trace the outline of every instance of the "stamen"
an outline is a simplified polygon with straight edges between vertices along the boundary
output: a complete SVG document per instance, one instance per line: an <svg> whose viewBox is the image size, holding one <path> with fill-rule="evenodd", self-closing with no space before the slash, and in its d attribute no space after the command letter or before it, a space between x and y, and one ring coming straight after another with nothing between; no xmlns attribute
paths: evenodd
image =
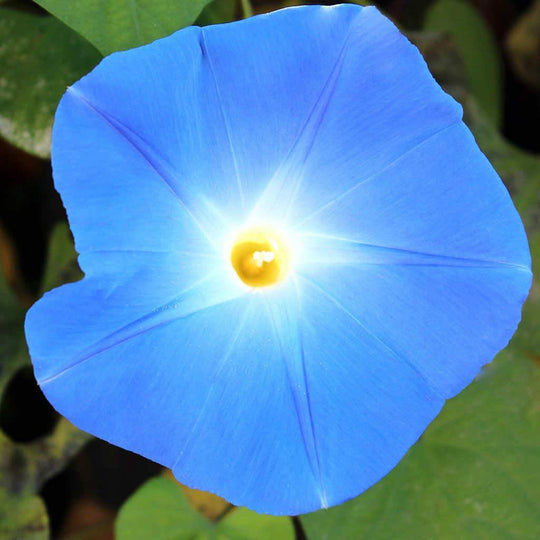
<svg viewBox="0 0 540 540"><path fill-rule="evenodd" d="M275 231L269 228L257 227L240 232L233 245L230 257L231 263L239 277L244 283L252 287L264 287L273 285L283 280L289 270L289 254L281 236Z"/></svg>

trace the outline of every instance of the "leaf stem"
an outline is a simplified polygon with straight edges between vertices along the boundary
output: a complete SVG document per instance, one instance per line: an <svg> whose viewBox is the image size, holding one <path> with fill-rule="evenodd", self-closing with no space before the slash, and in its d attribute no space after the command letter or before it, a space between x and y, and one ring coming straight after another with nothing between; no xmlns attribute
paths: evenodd
<svg viewBox="0 0 540 540"><path fill-rule="evenodd" d="M307 537L304 530L301 522L298 516L292 516L292 520L295 533L295 540L307 540Z"/></svg>
<svg viewBox="0 0 540 540"><path fill-rule="evenodd" d="M252 8L250 0L241 0L243 18L247 18L253 16L253 8Z"/></svg>
<svg viewBox="0 0 540 540"><path fill-rule="evenodd" d="M233 504L229 503L219 515L212 521L217 522L221 520L232 511L236 508Z"/></svg>

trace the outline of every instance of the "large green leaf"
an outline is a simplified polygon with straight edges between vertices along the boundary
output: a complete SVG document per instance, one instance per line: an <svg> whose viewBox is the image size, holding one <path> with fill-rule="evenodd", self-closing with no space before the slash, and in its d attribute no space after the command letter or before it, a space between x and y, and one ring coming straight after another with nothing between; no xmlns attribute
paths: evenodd
<svg viewBox="0 0 540 540"><path fill-rule="evenodd" d="M234 509L217 522L209 521L190 506L179 484L169 477L157 477L148 481L129 499L121 509L116 524L116 536L118 540L146 540L150 538L154 540L202 540L218 538L222 540L294 540L294 531L290 518L262 515L243 508Z"/></svg>
<svg viewBox="0 0 540 540"><path fill-rule="evenodd" d="M54 113L59 100L67 87L89 71L100 59L99 53L87 42L60 22L51 17L40 16L7 8L0 7L0 34L2 38L2 45L0 49L0 64L2 68L0 75L0 135L16 146L41 157L48 157L50 153L51 132Z"/></svg>
<svg viewBox="0 0 540 540"><path fill-rule="evenodd" d="M540 372L534 362L520 355L504 353L464 392L449 402L436 422L430 427L404 460L384 479L357 499L335 508L304 516L302 522L310 540L344 540L352 538L415 540L454 540L533 539L540 538Z"/></svg>
<svg viewBox="0 0 540 540"><path fill-rule="evenodd" d="M496 125L500 124L502 109L502 74L501 61L496 43L488 27L476 9L465 0L437 0L427 12L425 23L425 30L448 33L454 40L464 61L472 92L480 105L488 116Z"/></svg>
<svg viewBox="0 0 540 540"><path fill-rule="evenodd" d="M81 0L74 1L55 0L36 0L36 2L82 35L98 48L101 53L105 55L113 52L143 45L170 34L179 29L192 24L197 18L203 9L211 0Z"/></svg>
<svg viewBox="0 0 540 540"><path fill-rule="evenodd" d="M199 17L196 22L197 25L202 26L230 22L234 20L239 6L239 0L213 0L210 4L206 6Z"/></svg>

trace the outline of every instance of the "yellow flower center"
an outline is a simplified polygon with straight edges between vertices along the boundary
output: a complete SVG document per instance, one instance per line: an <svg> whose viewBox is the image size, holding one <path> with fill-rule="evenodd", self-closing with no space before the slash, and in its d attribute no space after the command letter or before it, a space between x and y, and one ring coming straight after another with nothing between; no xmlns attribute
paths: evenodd
<svg viewBox="0 0 540 540"><path fill-rule="evenodd" d="M235 240L231 252L230 259L233 267L241 280L247 285L253 287L264 287L273 285L283 280L289 269L289 256L287 248L280 235L275 231L269 228L256 227L240 233Z"/></svg>

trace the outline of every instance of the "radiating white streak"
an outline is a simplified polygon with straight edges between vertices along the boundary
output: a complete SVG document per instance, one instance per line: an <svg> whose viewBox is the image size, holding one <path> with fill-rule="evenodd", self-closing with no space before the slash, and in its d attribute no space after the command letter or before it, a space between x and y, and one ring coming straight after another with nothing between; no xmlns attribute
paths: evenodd
<svg viewBox="0 0 540 540"><path fill-rule="evenodd" d="M245 197L236 154L232 140L230 127L228 118L223 105L223 100L221 92L214 69L212 60L204 32L204 28L200 27L200 34L202 41L201 45L204 49L205 54L204 58L206 58L208 62L208 66L216 89L220 111L223 121L234 169L236 178L236 182L239 193L242 212L245 208Z"/></svg>
<svg viewBox="0 0 540 540"><path fill-rule="evenodd" d="M294 229L300 229L307 223L331 208L358 190L363 185L375 179L385 172L393 167L409 155L416 151L423 146L442 133L454 127L459 122L455 122L433 133L393 160L380 170L364 178L358 179L351 187L336 195L331 199L323 204L312 212L294 224Z"/></svg>
<svg viewBox="0 0 540 540"><path fill-rule="evenodd" d="M210 384L203 404L198 414L196 419L191 428L190 433L186 439L179 453L177 458L171 468L172 471L177 467L189 446L203 418L209 404L215 388L215 382L222 372L231 356L234 352L236 343L240 337L249 318L252 306L253 297L246 304L244 308L243 313L235 329L231 334L231 339L221 358L217 362L214 372L209 382Z"/></svg>
<svg viewBox="0 0 540 540"><path fill-rule="evenodd" d="M322 507L328 507L327 496L320 462L311 404L305 361L305 356L301 326L301 311L300 296L296 284L293 280L287 289L283 289L272 298L262 297L267 311L282 359L285 364L288 379L307 459L319 492Z"/></svg>
<svg viewBox="0 0 540 540"><path fill-rule="evenodd" d="M177 249L165 250L152 250L136 249L114 248L109 248L105 249L89 249L84 251L85 254L97 254L101 253L105 254L109 253L114 254L118 254L122 253L129 254L149 254L162 255L171 254L183 256L190 258L197 258L215 260L221 260L221 257L214 251L206 253L207 252L200 252Z"/></svg>
<svg viewBox="0 0 540 540"><path fill-rule="evenodd" d="M231 216L226 214L225 209L222 208L215 202L207 196L199 195L196 203L196 207L198 215L202 216L202 220L205 222L216 246L216 250L221 254L224 246L230 237L233 231L238 228L237 222L244 216Z"/></svg>
<svg viewBox="0 0 540 540"><path fill-rule="evenodd" d="M353 239L320 233L301 232L296 234L297 242L302 245L302 258L295 264L298 269L311 265L379 265L422 266L468 268L510 267L521 270L528 271L525 266L499 261L472 258L454 257L440 254L417 251L388 246L384 246L361 242Z"/></svg>
<svg viewBox="0 0 540 540"><path fill-rule="evenodd" d="M141 156L155 172L176 199L181 207L187 214L195 225L213 248L219 252L219 247L215 240L193 210L188 199L193 199L193 196L189 197L187 193L180 193L176 186L179 184L177 174L166 160L149 144L139 135L135 133L128 127L108 113L103 112L78 90L73 87L69 87L68 91L105 122L118 132ZM183 185L189 185L188 182L183 182Z"/></svg>
<svg viewBox="0 0 540 540"><path fill-rule="evenodd" d="M204 277L181 292L168 302L155 308L145 315L119 329L116 330L80 352L70 363L55 374L38 381L41 386L53 381L68 371L102 353L154 329L223 304L240 298L247 293L245 289L224 278L222 271L218 271Z"/></svg>
<svg viewBox="0 0 540 540"><path fill-rule="evenodd" d="M258 218L266 219L271 218L287 223L290 218L292 209L304 182L304 165L311 151L325 116L341 72L350 38L353 33L357 20L351 23L338 54L334 64L319 94L304 123L298 133L289 151L272 176L255 205L249 219L253 221Z"/></svg>
<svg viewBox="0 0 540 540"><path fill-rule="evenodd" d="M380 344L388 353L399 361L406 363L412 371L413 371L423 380L433 393L441 397L440 393L433 387L431 383L426 377L412 361L400 354L392 347L374 333L343 304L330 292L324 288L314 280L305 276L301 276L302 280L325 297L356 324L361 330L373 340Z"/></svg>

